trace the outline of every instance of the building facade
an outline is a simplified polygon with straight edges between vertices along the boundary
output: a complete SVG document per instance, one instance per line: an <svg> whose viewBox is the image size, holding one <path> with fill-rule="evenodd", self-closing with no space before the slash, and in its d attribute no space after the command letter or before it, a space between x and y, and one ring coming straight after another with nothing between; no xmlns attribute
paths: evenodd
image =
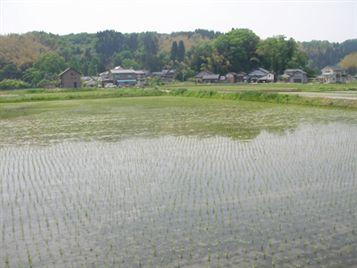
<svg viewBox="0 0 357 268"><path fill-rule="evenodd" d="M63 88L80 88L81 86L81 75L79 72L72 68L68 68L65 70L60 74L59 73L60 83L60 87Z"/></svg>
<svg viewBox="0 0 357 268"><path fill-rule="evenodd" d="M263 68L259 68L254 70L248 74L249 80L249 82L265 83L270 82L274 82L274 74Z"/></svg>
<svg viewBox="0 0 357 268"><path fill-rule="evenodd" d="M345 70L339 67L333 66L335 67L327 66L321 70L321 76L319 76L319 78L320 82L325 83L346 83L347 79L347 75Z"/></svg>
<svg viewBox="0 0 357 268"><path fill-rule="evenodd" d="M283 74L282 77L285 82L294 83L307 83L308 81L307 73L300 69L286 69Z"/></svg>

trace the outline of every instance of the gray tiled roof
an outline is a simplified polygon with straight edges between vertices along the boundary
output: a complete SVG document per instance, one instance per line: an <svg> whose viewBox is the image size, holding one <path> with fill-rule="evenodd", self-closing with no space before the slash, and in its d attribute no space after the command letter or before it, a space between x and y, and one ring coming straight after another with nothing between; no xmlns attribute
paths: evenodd
<svg viewBox="0 0 357 268"><path fill-rule="evenodd" d="M204 80L214 80L219 79L220 75L218 74L209 74L205 75L201 78Z"/></svg>

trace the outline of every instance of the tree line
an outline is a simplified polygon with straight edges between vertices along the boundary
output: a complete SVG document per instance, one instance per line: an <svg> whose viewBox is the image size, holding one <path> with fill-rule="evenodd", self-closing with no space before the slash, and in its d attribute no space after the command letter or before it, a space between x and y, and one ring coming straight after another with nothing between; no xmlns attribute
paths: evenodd
<svg viewBox="0 0 357 268"><path fill-rule="evenodd" d="M229 72L248 72L257 67L262 67L276 74L280 74L287 68L302 68L311 75L317 74L320 68L330 64L336 64L343 58L350 53L357 50L357 39L347 41L340 44L324 41L298 42L293 39L282 36L278 36L262 39L249 29L233 29L229 32L224 34L200 29L193 32L178 32L167 35L150 32L125 34L111 30L102 31L95 34L84 33L61 36L40 32L30 32L31 38L41 45L41 49L46 48L35 61L24 62L20 66L11 61L9 57L2 57L0 47L0 80L9 79L15 79L22 80L32 86L40 86L55 81L58 74L67 67L73 67L85 75L93 76L108 69L119 65L125 68L143 69L151 71L158 71L164 69L177 69L177 79L186 80L199 71L206 70L221 74ZM165 49L162 40L172 40L169 48Z"/></svg>

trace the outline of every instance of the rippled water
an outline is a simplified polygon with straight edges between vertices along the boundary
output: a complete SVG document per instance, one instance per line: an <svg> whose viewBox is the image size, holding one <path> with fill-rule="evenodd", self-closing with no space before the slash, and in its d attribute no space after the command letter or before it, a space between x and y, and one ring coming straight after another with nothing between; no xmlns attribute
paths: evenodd
<svg viewBox="0 0 357 268"><path fill-rule="evenodd" d="M0 261L0 266L21 267L74 267L85 266L102 267L179 266L268 267L309 266L346 267L357 263L357 135L356 112L209 100L158 98L110 101L100 108L96 102L75 102L67 107L54 103L44 107L31 104L25 115L18 112L20 104L7 107L7 117L1 120L0 173Z"/></svg>

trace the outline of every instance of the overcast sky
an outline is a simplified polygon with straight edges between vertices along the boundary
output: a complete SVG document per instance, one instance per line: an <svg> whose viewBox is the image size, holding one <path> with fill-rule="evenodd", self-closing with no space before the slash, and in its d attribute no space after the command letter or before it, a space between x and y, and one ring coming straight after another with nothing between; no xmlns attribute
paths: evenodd
<svg viewBox="0 0 357 268"><path fill-rule="evenodd" d="M252 1L234 0L98 0L0 0L0 34L21 33L38 30L60 34L87 32L93 33L101 30L112 29L123 32L157 31L162 33L191 30L201 28L225 32L233 28L247 28L251 29L262 38L282 34L300 41L318 40L341 41L357 37L357 0L302 0L298 1L288 0L273 1L269 0Z"/></svg>

